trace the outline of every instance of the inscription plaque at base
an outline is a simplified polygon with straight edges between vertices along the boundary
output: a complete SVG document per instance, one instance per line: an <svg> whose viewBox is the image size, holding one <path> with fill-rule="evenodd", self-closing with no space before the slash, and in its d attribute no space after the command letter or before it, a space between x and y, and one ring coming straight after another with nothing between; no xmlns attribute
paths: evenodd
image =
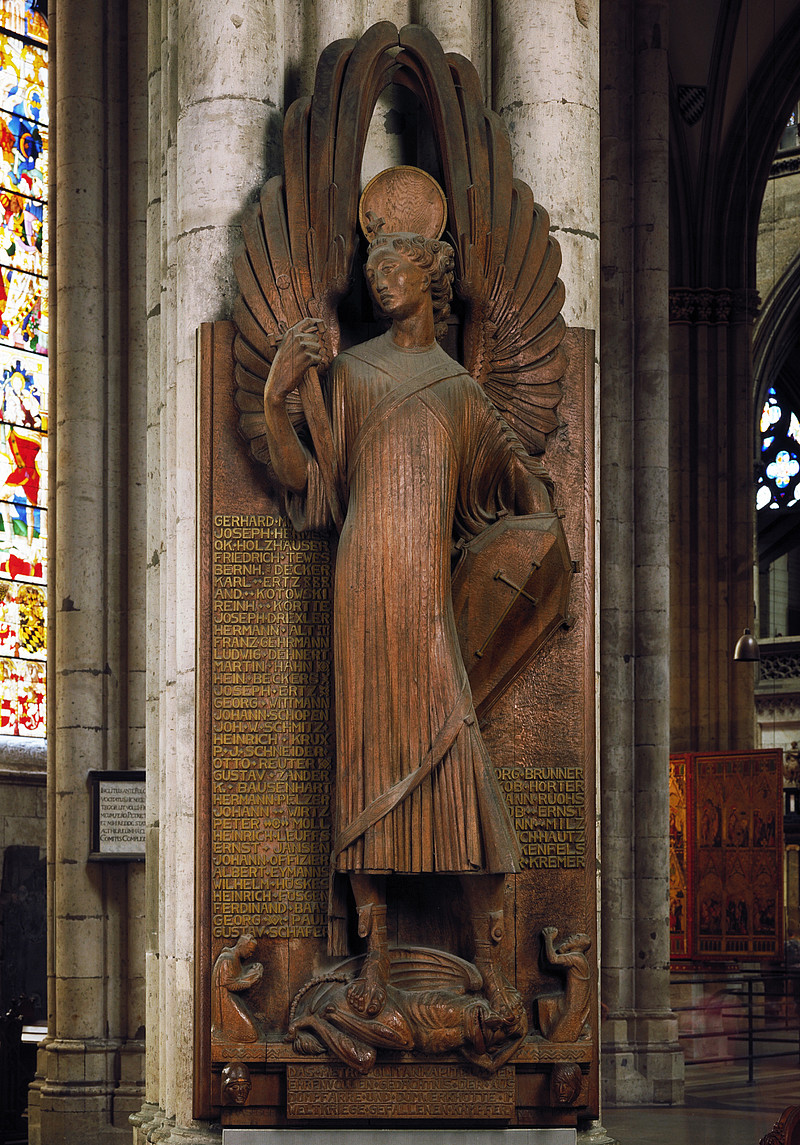
<svg viewBox="0 0 800 1145"><path fill-rule="evenodd" d="M573 1128L551 1128L529 1129L493 1129L485 1130L463 1129L406 1129L324 1130L325 1145L576 1145L578 1132ZM224 1129L223 1134L223 1145L319 1145L321 1138L319 1130L285 1129Z"/></svg>
<svg viewBox="0 0 800 1145"><path fill-rule="evenodd" d="M504 1067L488 1078L466 1072L459 1064L378 1065L367 1076L355 1076L340 1067L324 1063L286 1067L287 1115L289 1119L333 1119L366 1120L374 1118L391 1119L508 1121L513 1115L515 1106L515 1071L513 1066Z"/></svg>

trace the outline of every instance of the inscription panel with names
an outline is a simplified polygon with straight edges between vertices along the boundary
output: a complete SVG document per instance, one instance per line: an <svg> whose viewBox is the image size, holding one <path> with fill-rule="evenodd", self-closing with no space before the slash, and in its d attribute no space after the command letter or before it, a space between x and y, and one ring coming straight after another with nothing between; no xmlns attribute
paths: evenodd
<svg viewBox="0 0 800 1145"><path fill-rule="evenodd" d="M498 768L498 777L506 798L522 851L524 869L572 869L585 867L586 850L585 789L583 768L575 766L516 766Z"/></svg>
<svg viewBox="0 0 800 1145"><path fill-rule="evenodd" d="M375 1118L398 1120L450 1120L508 1121L514 1115L516 1087L514 1066L504 1066L494 1075L486 1077L470 1073L460 1064L379 1064L366 1076L354 1076L340 1067L323 1062L300 1066L289 1065L286 1072L287 1116L290 1120L313 1119L336 1119L365 1120Z"/></svg>
<svg viewBox="0 0 800 1145"><path fill-rule="evenodd" d="M327 865L330 846L331 771L333 751L330 715L331 573L328 539L310 534L298 536L284 520L270 515L213 515L211 723L212 792L211 803L213 937L228 939L246 931L257 938L323 937L326 924Z"/></svg>

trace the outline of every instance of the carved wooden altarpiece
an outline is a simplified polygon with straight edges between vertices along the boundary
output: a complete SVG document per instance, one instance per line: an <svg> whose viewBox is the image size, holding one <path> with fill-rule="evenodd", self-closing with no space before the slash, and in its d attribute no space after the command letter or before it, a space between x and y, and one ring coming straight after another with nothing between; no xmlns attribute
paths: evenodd
<svg viewBox="0 0 800 1145"><path fill-rule="evenodd" d="M590 332L564 328L559 253L546 213L512 172L509 140L501 119L485 107L473 65L443 50L426 29L382 23L356 41L336 41L320 57L313 97L292 104L284 124L285 175L270 180L243 224L244 244L235 264L240 292L232 321L204 325L198 336L200 411L197 896L195 1056L195 1115L231 1125L570 1125L599 1113L594 847L593 344ZM409 89L418 102L430 173L444 187L415 199L410 225L404 169L395 169L402 225L393 221L390 193L362 222L374 231L424 231L442 205L455 261L453 310L440 341L466 386L480 383L510 454L553 479L557 510L515 515L500 507L452 550L454 620L471 686L464 723L477 722L522 853L519 869L505 876L503 909L488 916L501 986L493 994L470 936L462 870L388 876L389 970L384 989L368 1013L357 1013L350 988L365 966L365 915L336 916L340 934L330 947L332 826L337 795L333 636L337 536L348 513L348 477L334 459L329 378L311 368L285 405L318 470L330 528L295 532L267 450L263 387L285 332L303 319L321 319L326 361L376 334L361 274L368 247L357 226L365 139L379 94L391 83ZM426 407L450 432L435 393ZM346 940L347 956L328 955Z"/></svg>
<svg viewBox="0 0 800 1145"><path fill-rule="evenodd" d="M670 756L670 917L672 958L676 961L722 962L741 960L779 960L783 955L783 765L781 749L765 749L746 752L682 753Z"/></svg>

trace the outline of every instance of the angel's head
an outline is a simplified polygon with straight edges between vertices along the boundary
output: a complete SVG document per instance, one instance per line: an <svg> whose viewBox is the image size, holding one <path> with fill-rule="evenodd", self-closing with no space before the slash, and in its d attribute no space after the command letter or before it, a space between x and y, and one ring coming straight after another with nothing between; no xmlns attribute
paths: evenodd
<svg viewBox="0 0 800 1145"><path fill-rule="evenodd" d="M370 245L365 271L376 305L383 316L391 316L388 307L384 310L384 302L388 301L388 294L383 298L376 282L376 273L382 258L398 256L421 274L413 276L419 279L422 291L429 292L432 303L436 337L440 337L446 332L446 321L449 315L454 273L454 258L453 249L448 243L414 234L379 234Z"/></svg>

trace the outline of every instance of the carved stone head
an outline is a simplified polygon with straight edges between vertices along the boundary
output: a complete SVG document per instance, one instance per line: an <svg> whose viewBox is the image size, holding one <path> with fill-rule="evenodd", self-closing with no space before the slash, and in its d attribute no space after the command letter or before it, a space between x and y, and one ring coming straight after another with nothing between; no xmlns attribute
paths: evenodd
<svg viewBox="0 0 800 1145"><path fill-rule="evenodd" d="M377 309L385 316L389 309L383 310L380 297L373 284L374 268L381 255L388 252L427 273L437 337L443 333L450 310L454 269L454 255L452 247L447 242L410 233L384 234L380 232L370 245L365 272Z"/></svg>
<svg viewBox="0 0 800 1145"><path fill-rule="evenodd" d="M582 1072L580 1066L575 1063L564 1063L555 1065L552 1071L550 1089L552 1106L571 1106L577 1102L582 1084Z"/></svg>
<svg viewBox="0 0 800 1145"><path fill-rule="evenodd" d="M248 1067L243 1063L236 1062L227 1064L222 1071L221 1080L221 1087L223 1103L242 1106L246 1104L251 1090L251 1079Z"/></svg>
<svg viewBox="0 0 800 1145"><path fill-rule="evenodd" d="M585 953L591 947L591 940L588 935L581 933L577 933L566 938L557 946L557 951L562 954L574 952L581 952Z"/></svg>

